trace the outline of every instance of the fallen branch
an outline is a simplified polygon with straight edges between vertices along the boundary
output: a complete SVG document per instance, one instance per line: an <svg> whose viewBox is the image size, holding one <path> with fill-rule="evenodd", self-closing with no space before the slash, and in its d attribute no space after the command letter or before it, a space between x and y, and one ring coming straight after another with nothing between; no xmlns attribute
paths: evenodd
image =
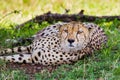
<svg viewBox="0 0 120 80"><path fill-rule="evenodd" d="M96 20L97 19L105 19L109 21L114 20L115 19L120 20L120 16L94 16L86 15L82 14L84 13L84 10L82 10L77 14L70 14L66 13L64 14L54 13L48 12L42 15L37 16L34 18L24 23L17 26L15 27L18 28L24 26L25 24L31 22L40 23L44 21L50 22L57 21L62 21L66 22L73 21L87 21L91 22Z"/></svg>

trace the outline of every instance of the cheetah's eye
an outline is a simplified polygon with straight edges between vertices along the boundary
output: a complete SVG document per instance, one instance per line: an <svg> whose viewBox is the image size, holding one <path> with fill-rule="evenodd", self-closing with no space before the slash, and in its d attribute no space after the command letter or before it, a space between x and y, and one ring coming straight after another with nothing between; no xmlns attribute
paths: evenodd
<svg viewBox="0 0 120 80"><path fill-rule="evenodd" d="M68 30L65 29L64 32L68 33Z"/></svg>
<svg viewBox="0 0 120 80"><path fill-rule="evenodd" d="M77 34L79 34L83 33L83 31L78 31Z"/></svg>

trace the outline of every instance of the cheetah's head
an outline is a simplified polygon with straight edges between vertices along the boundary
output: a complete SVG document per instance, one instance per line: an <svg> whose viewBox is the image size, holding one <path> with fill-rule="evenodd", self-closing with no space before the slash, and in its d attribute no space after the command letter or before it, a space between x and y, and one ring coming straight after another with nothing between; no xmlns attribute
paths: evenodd
<svg viewBox="0 0 120 80"><path fill-rule="evenodd" d="M88 44L89 38L90 30L83 25L82 23L78 22L71 22L67 24L64 24L64 25L60 27L59 31L60 31L61 45L61 46L64 51L71 52L75 52L84 48L86 48L84 47Z"/></svg>

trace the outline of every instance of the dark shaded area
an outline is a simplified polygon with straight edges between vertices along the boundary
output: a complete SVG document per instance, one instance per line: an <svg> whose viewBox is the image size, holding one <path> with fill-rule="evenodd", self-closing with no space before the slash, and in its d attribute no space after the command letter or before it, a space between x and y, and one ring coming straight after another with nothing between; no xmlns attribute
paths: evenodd
<svg viewBox="0 0 120 80"><path fill-rule="evenodd" d="M23 71L27 74L34 74L38 72L40 72L45 69L50 72L51 72L57 68L57 66L45 66L38 64L31 64L17 63L7 63L6 66L7 68L15 70L16 69L22 70Z"/></svg>
<svg viewBox="0 0 120 80"><path fill-rule="evenodd" d="M28 43L31 44L34 38L33 37L30 37L26 38L19 38L16 43L12 43L12 45L13 47L18 46L22 44Z"/></svg>

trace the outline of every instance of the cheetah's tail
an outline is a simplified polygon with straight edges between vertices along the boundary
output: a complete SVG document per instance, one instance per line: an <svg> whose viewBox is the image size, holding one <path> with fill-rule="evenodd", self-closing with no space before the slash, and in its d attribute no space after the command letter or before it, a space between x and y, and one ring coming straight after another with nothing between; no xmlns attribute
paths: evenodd
<svg viewBox="0 0 120 80"><path fill-rule="evenodd" d="M15 54L17 55L7 56L0 56L0 60L2 60L11 62L22 63L32 63L31 55L29 54Z"/></svg>
<svg viewBox="0 0 120 80"><path fill-rule="evenodd" d="M0 56L2 56L6 54L15 53L31 53L31 45L27 46L21 46L10 49L11 48L6 49L2 51L0 51Z"/></svg>

